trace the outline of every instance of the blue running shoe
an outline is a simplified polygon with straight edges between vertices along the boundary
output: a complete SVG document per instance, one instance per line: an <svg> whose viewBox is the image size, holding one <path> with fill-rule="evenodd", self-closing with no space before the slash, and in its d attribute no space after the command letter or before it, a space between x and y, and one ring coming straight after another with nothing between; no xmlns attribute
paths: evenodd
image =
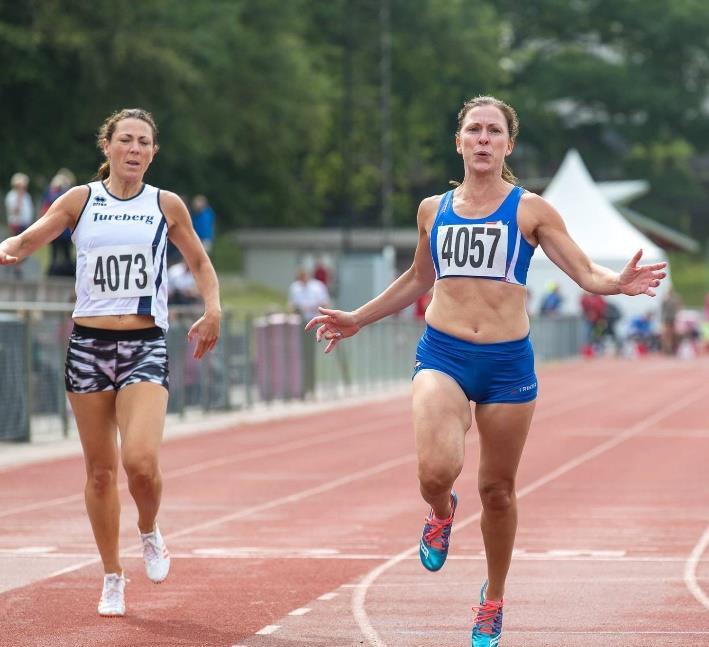
<svg viewBox="0 0 709 647"><path fill-rule="evenodd" d="M420 542L420 559L425 568L431 571L438 571L443 565L446 559L448 552L450 535L454 516L457 505L457 496L454 490L451 493L451 514L446 520L440 520L435 517L432 509L425 520L425 524Z"/></svg>
<svg viewBox="0 0 709 647"><path fill-rule="evenodd" d="M480 607L472 607L476 614L475 623L472 631L471 640L471 647L497 647L501 638L503 614L503 600L495 601L486 600L486 592L488 583L486 580L481 589L480 596Z"/></svg>

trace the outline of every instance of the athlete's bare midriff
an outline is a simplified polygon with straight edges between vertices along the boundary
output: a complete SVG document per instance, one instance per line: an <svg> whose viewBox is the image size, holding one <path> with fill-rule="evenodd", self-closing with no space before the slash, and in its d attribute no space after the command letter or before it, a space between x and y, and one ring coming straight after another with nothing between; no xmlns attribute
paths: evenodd
<svg viewBox="0 0 709 647"><path fill-rule="evenodd" d="M126 314L124 315L104 315L85 317L75 317L74 322L79 325L92 328L115 330L133 330L150 328L156 326L153 317L148 315Z"/></svg>
<svg viewBox="0 0 709 647"><path fill-rule="evenodd" d="M426 312L425 318L427 323L434 328L458 338L477 343L491 343L521 339L529 333L529 321L526 310L526 287L488 279L461 277L452 277L437 280L434 286L433 298Z"/></svg>

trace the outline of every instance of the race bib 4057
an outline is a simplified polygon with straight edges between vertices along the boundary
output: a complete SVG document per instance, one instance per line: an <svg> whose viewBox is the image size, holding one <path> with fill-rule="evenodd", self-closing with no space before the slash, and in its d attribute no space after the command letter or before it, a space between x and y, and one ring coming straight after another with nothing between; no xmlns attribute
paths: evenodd
<svg viewBox="0 0 709 647"><path fill-rule="evenodd" d="M93 249L87 253L87 269L89 280L91 299L121 298L130 297L150 296L152 292L153 278L153 268L152 249L150 245L124 245L122 246L106 246Z"/></svg>
<svg viewBox="0 0 709 647"><path fill-rule="evenodd" d="M505 277L508 242L508 226L498 222L494 223L450 225L439 226L437 238L437 252L440 276Z"/></svg>

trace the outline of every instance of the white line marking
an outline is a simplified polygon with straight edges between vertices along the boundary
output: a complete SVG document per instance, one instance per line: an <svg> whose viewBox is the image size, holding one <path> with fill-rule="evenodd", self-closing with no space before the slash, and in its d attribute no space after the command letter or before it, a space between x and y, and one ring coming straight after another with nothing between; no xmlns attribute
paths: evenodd
<svg viewBox="0 0 709 647"><path fill-rule="evenodd" d="M68 567L61 569L50 574L43 579L48 580L80 569L86 566L92 565L97 563L101 561L99 556Z"/></svg>
<svg viewBox="0 0 709 647"><path fill-rule="evenodd" d="M686 564L687 560L684 556L606 556L585 554L572 556L552 556L544 552L537 553L521 553L514 556L514 561L581 562L646 563L671 564L676 563ZM266 557L281 559L314 560L332 559L344 561L385 561L394 557L390 554L340 554L332 556L309 556L288 552L280 554L270 553ZM0 556L12 556L16 558L41 558L46 560L57 559L96 559L95 552L87 553L46 553L29 555L18 553L13 550L0 550ZM170 551L171 559L187 560L192 559L210 559L229 560L254 559L253 555L236 553L212 554L178 553ZM449 555L448 561L485 561L485 554L473 555L462 555ZM121 557L128 559L141 559L143 554L136 552L121 551ZM328 593L316 599L329 600L336 596L336 593ZM418 556L410 556L405 559L418 562ZM358 586L344 584L343 587L353 587Z"/></svg>
<svg viewBox="0 0 709 647"><path fill-rule="evenodd" d="M162 477L163 481L216 467L244 461L255 458L260 458L290 452L297 449L303 449L315 445L338 441L349 437L379 431L384 428L388 429L391 425L390 416L384 416L380 425L378 420L353 427L344 433L327 433L274 446L208 460L188 466L163 473ZM52 499L45 499L39 502L0 511L0 518L46 508L52 508L68 503L84 501L84 492ZM555 415L589 402L602 399L592 397L586 398L572 397L570 403L567 399L558 407L538 413L536 418L543 414ZM121 483L118 488L119 492L128 490L126 483Z"/></svg>
<svg viewBox="0 0 709 647"><path fill-rule="evenodd" d="M410 462L415 461L415 454L412 453L387 461L373 467L344 476L303 491L248 508L182 529L175 532L162 535L166 540L191 534L197 531L210 528L284 505L298 502L305 499L369 477ZM44 579L48 579L61 575L66 574L92 564L100 562L100 556L91 560L79 563L74 566L70 566L49 575ZM123 555L133 555L140 550L140 545L134 543Z"/></svg>
<svg viewBox="0 0 709 647"><path fill-rule="evenodd" d="M179 537L187 535L232 521L287 504L296 503L308 498L369 477L414 461L416 456L413 452L384 462L370 468L349 474L314 487L261 504L235 512L231 514L215 518L209 521L193 525L163 536L167 539Z"/></svg>
<svg viewBox="0 0 709 647"><path fill-rule="evenodd" d="M546 475L532 482L517 492L517 499L522 498L581 465L615 447L630 438L640 433L643 429L680 410L692 403L707 396L700 390L666 406L637 423L623 433L600 444L594 448L563 464ZM388 647L371 624L365 608L365 600L368 589L379 576L405 559L417 553L419 549L418 543L369 572L354 590L352 598L352 609L354 617L366 641L373 647ZM453 528L453 533L480 519L481 511L457 523Z"/></svg>
<svg viewBox="0 0 709 647"><path fill-rule="evenodd" d="M317 548L305 548L301 549L284 547L285 548L253 547L232 547L230 548L212 548L196 549L191 552L197 556L209 556L220 557L224 556L239 557L276 557L280 558L284 556L307 558L317 557L322 558L330 558L337 557L340 553L337 549Z"/></svg>
<svg viewBox="0 0 709 647"><path fill-rule="evenodd" d="M222 516L206 522L185 528L179 531L164 535L164 539L171 539L209 528L283 505L299 501L304 499L368 477L415 460L415 454L411 453L398 458L390 460L368 469L345 476L309 489L227 515ZM537 415L536 419L541 420L564 412L582 404L602 400L602 397L590 397L576 399L572 402L564 401L560 406L551 408ZM83 561L74 566L70 566L49 575L44 579L49 579L75 571L89 565L101 562L98 556L91 560ZM141 548L137 543L127 549L127 554L132 555ZM368 428L369 424L361 427L359 433L367 433L361 430ZM260 449L250 454L262 453ZM51 501L36 505L41 507ZM473 521L478 517L470 518L469 522ZM342 436L354 434L341 434L337 439ZM417 543L414 552L419 547ZM281 449L286 446L280 445ZM458 527L463 524L459 522Z"/></svg>
<svg viewBox="0 0 709 647"><path fill-rule="evenodd" d="M269 635L274 633L280 629L280 625L268 625L256 632L256 635Z"/></svg>
<svg viewBox="0 0 709 647"><path fill-rule="evenodd" d="M504 634L510 634L525 635L529 634L536 635L546 635L550 634L559 635L607 635L612 636L616 635L620 636L647 635L649 636L656 635L660 636L667 635L671 636L676 635L687 635L691 636L696 635L709 635L709 631L615 631L601 631L597 630L591 631L560 631L556 630L538 631L504 630Z"/></svg>
<svg viewBox="0 0 709 647"><path fill-rule="evenodd" d="M338 441L348 437L379 431L390 427L390 418L386 417L380 422L372 422L356 426L343 433L321 434L312 438L302 439L267 448L232 454L228 456L205 461L166 472L162 476L163 480L174 478L213 468L256 458L261 458L306 448L315 445ZM52 499L46 499L35 503L8 509L0 512L0 518L46 508L51 508L68 503L84 501L84 492ZM128 490L127 483L121 483L118 487L119 492Z"/></svg>
<svg viewBox="0 0 709 647"><path fill-rule="evenodd" d="M311 611L311 608L300 608L290 611L288 615L293 616L301 616L305 615Z"/></svg>
<svg viewBox="0 0 709 647"><path fill-rule="evenodd" d="M36 556L40 556L52 553L58 550L58 547L54 546L23 546L25 547L11 548L4 548L0 549L0 554L12 554L20 556L27 555Z"/></svg>
<svg viewBox="0 0 709 647"><path fill-rule="evenodd" d="M334 599L339 594L335 592L330 592L324 594L317 598L317 600L324 601L328 601Z"/></svg>
<svg viewBox="0 0 709 647"><path fill-rule="evenodd" d="M705 608L709 609L709 598L700 585L696 577L696 572L697 566L703 554L709 545L709 527L708 527L692 551L686 562L684 572L684 580L688 589L692 594Z"/></svg>

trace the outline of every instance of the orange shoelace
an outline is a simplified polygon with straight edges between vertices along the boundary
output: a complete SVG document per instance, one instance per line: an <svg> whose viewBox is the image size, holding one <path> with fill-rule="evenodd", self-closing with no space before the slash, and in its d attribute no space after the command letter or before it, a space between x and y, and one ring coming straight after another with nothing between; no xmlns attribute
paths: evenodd
<svg viewBox="0 0 709 647"><path fill-rule="evenodd" d="M435 516L431 515L425 519L426 524L424 530L423 536L426 543L439 550L447 550L448 547L453 518L453 514L447 520L438 520Z"/></svg>
<svg viewBox="0 0 709 647"><path fill-rule="evenodd" d="M501 632L502 620L502 615L503 601L486 600L483 604L477 607L471 608L476 613L475 626L481 634L493 635L492 634Z"/></svg>

